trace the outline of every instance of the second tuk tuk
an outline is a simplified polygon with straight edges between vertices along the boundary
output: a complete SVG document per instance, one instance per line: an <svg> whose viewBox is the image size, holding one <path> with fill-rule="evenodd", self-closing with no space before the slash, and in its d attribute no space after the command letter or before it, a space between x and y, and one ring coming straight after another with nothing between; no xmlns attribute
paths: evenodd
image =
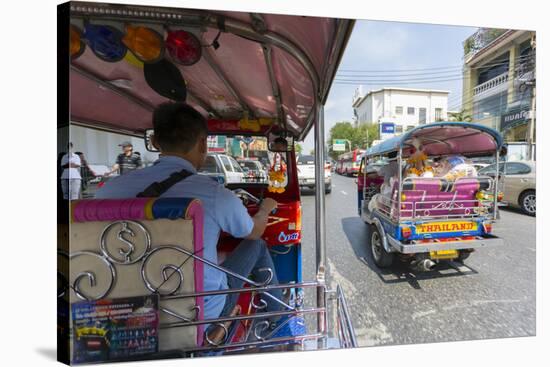
<svg viewBox="0 0 550 367"><path fill-rule="evenodd" d="M493 129L478 124L459 122L439 122L417 127L399 136L391 138L372 147L363 154L358 179L358 210L363 221L370 225L370 251L375 264L382 268L389 267L398 259L422 271L432 270L440 260L465 260L474 250L499 244L504 242L492 233L493 224L498 218L498 202L501 197L498 183L499 173L491 177L478 175L468 158L490 156L498 164L502 141L501 135Z"/></svg>

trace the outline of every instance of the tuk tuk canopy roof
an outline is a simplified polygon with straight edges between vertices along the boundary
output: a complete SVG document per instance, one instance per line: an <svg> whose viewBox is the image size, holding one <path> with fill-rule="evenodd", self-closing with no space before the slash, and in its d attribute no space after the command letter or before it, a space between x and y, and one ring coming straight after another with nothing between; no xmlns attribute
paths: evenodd
<svg viewBox="0 0 550 367"><path fill-rule="evenodd" d="M185 66L171 60L168 51L163 55L181 71L187 87L187 101L208 119L217 121L213 126L220 127L219 121L229 121L233 124L244 119L243 133L262 132L264 127L274 125L287 129L295 138L304 139L317 117L319 104L324 104L337 68L354 25L354 20L284 15L168 8L162 7L76 2L71 2L71 24L81 29L86 22L105 24L123 29L125 24L134 24L149 27L163 35L166 29L187 31L196 35L202 46L202 58L192 66ZM133 56L114 62L103 61L86 45L84 52L70 63L70 113L72 122L84 126L141 135L144 130L152 127L152 113L155 107L169 100L155 92L146 81L143 68ZM219 44L218 48L212 47L215 39Z"/></svg>
<svg viewBox="0 0 550 367"><path fill-rule="evenodd" d="M438 122L419 126L403 134L386 140L368 149L363 155L367 157L381 155L397 151L403 148L403 157L408 157L411 153L413 147L412 142L413 138L418 138L421 142L425 153L429 156L435 156L453 154L476 155L480 155L492 153L501 148L503 141L502 136L496 130L482 125L466 122Z"/></svg>

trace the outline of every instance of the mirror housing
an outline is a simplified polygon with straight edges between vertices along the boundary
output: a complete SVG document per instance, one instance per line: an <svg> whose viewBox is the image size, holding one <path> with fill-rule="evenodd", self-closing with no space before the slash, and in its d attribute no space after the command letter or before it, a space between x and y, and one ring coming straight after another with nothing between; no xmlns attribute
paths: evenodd
<svg viewBox="0 0 550 367"><path fill-rule="evenodd" d="M289 152L294 150L294 139L292 135L284 133L268 133L268 147L269 151L274 152Z"/></svg>
<svg viewBox="0 0 550 367"><path fill-rule="evenodd" d="M159 152L159 150L153 146L151 138L154 134L154 130L152 129L147 129L144 134L144 141L147 151L154 152Z"/></svg>

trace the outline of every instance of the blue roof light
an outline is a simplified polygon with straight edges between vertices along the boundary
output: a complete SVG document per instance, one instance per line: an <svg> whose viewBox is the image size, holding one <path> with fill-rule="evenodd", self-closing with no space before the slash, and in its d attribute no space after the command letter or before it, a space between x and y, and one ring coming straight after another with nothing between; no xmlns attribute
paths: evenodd
<svg viewBox="0 0 550 367"><path fill-rule="evenodd" d="M96 56L107 62L116 62L123 59L127 52L127 47L123 44L122 39L124 35L123 32L111 26L87 24L84 31L84 38Z"/></svg>

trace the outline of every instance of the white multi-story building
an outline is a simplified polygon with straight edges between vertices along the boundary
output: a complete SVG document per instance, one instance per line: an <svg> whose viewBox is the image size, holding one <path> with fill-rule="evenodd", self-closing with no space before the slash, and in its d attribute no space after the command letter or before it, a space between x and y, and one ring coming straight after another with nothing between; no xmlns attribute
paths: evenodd
<svg viewBox="0 0 550 367"><path fill-rule="evenodd" d="M411 129L416 126L446 119L447 117L448 98L449 92L440 90L417 89L403 88L384 88L363 94L362 86L355 93L352 105L354 111L356 124L371 123L391 122L395 123L395 133L400 133Z"/></svg>

